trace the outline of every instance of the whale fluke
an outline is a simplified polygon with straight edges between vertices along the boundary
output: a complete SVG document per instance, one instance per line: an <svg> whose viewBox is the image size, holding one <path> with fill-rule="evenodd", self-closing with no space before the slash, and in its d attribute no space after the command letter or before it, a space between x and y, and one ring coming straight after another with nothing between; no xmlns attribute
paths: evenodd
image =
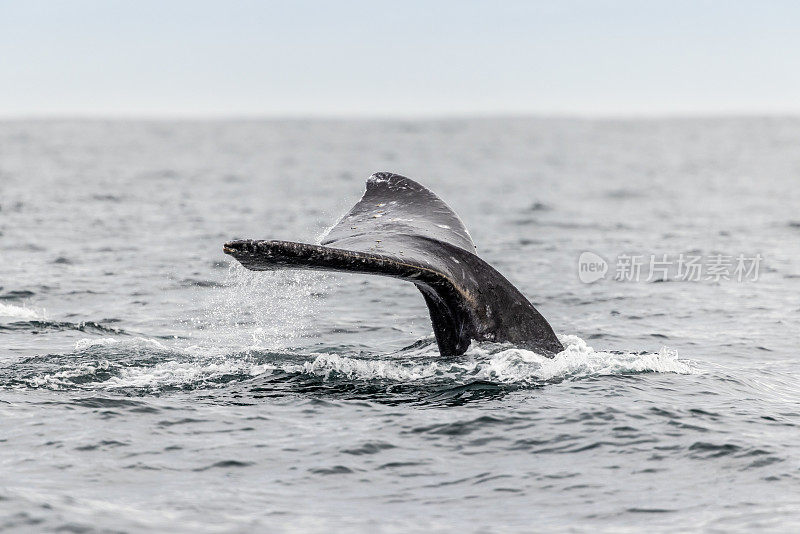
<svg viewBox="0 0 800 534"><path fill-rule="evenodd" d="M472 340L508 342L551 356L564 349L549 324L527 299L505 278L477 255L475 245L459 217L436 195L413 180L391 173L375 173L368 179L363 197L328 233L319 245L282 241L238 240L225 243L223 250L250 270L307 269L349 272L390 276L414 283L422 294L428 307L440 353L446 356L463 355Z"/></svg>

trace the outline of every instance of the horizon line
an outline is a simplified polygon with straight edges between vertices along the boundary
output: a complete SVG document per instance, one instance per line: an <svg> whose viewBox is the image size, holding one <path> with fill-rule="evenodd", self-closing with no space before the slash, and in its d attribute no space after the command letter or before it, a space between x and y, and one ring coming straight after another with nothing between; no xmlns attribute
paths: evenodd
<svg viewBox="0 0 800 534"><path fill-rule="evenodd" d="M287 113L283 114L271 113L62 113L0 114L0 122L102 122L106 121L177 122L250 122L284 121L291 122L314 121L376 121L417 122L455 120L539 119L544 120L571 120L586 121L619 120L624 121L726 119L785 119L800 118L800 110L784 111L698 111L680 112L619 112L597 113L567 112L445 112L432 114L390 113Z"/></svg>

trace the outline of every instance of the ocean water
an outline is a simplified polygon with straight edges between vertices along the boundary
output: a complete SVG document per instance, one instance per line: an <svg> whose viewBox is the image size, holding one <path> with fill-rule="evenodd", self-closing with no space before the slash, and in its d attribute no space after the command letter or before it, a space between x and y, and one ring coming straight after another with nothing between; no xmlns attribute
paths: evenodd
<svg viewBox="0 0 800 534"><path fill-rule="evenodd" d="M0 529L83 532L330 532L374 532L793 531L800 528L800 356L800 119L754 118L618 121L521 118L413 121L43 121L0 124ZM475 344L460 358L439 357L422 298L411 284L361 275L245 271L220 250L232 237L315 241L361 196L366 178L375 171L393 171L416 179L440 195L464 220L482 256L525 293L554 327L567 349L553 359L507 345ZM607 271L593 283L582 281L578 260L585 252ZM681 273L680 256L700 258L700 276ZM736 258L751 259L749 272L735 271ZM669 266L665 273L653 272L651 255ZM641 260L640 277L626 267Z"/></svg>

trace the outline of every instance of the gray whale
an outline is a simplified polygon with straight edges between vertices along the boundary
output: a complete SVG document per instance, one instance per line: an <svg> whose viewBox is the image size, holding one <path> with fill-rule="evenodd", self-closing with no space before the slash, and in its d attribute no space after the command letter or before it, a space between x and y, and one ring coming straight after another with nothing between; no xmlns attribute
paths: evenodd
<svg viewBox="0 0 800 534"><path fill-rule="evenodd" d="M374 174L368 179L363 197L328 233L319 245L273 240L236 240L225 243L223 249L249 270L308 269L373 274L398 278L415 284L427 304L440 353L444 356L461 355L467 350L472 340L510 343L551 356L564 350L550 325L517 288L476 254L476 247L459 217L436 195L415 181L396 174L382 172Z"/></svg>

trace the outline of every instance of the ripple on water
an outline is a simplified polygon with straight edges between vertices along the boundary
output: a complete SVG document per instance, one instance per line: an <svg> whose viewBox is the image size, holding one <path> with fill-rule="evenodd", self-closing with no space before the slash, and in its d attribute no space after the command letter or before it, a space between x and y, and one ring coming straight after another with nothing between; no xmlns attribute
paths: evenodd
<svg viewBox="0 0 800 534"><path fill-rule="evenodd" d="M435 346L429 343L417 344L398 352L380 356L315 353L306 354L253 351L214 354L201 347L187 347L147 338L119 334L118 330L102 327L97 333L117 332L118 336L79 339L73 352L28 358L0 367L0 379L5 387L164 393L181 390L218 389L247 384L263 393L318 392L348 392L381 397L402 396L411 393L427 402L445 404L470 398L486 398L520 388L535 388L566 381L579 381L594 377L655 373L693 374L698 372L693 363L679 358L675 352L664 349L657 353L597 352L576 336L563 336L565 351L550 359L531 351L498 344L474 344L462 358L441 359Z"/></svg>

